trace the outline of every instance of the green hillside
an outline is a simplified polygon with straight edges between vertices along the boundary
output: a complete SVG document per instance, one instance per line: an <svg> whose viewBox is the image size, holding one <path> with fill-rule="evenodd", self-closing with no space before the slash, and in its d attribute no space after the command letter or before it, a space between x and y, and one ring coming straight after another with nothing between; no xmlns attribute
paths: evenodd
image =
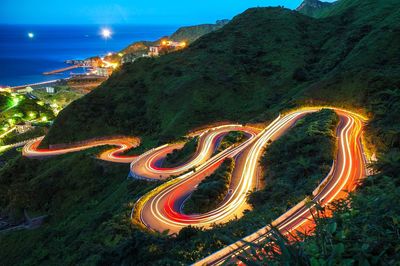
<svg viewBox="0 0 400 266"><path fill-rule="evenodd" d="M204 24L193 26L182 27L180 28L174 33L170 36L171 39L175 41L184 41L190 43L191 43L196 40L202 36L217 30L221 28L229 22L229 20L222 20L218 21L214 24Z"/></svg>
<svg viewBox="0 0 400 266"><path fill-rule="evenodd" d="M142 54L147 53L150 46L159 45L162 39L167 38L171 39L171 40L179 42L183 41L189 43L189 44L196 40L202 36L209 33L221 28L229 22L229 20L219 20L214 24L205 24L190 26L181 27L175 32L170 36L165 36L155 41L142 41L136 42L130 45L121 51L121 53L128 54L137 54L141 56Z"/></svg>
<svg viewBox="0 0 400 266"><path fill-rule="evenodd" d="M304 0L302 3L296 10L303 14L314 17L319 17L321 13L327 12L327 10L332 8L335 3L325 2L317 0Z"/></svg>
<svg viewBox="0 0 400 266"><path fill-rule="evenodd" d="M368 0L357 6L340 11L340 7L351 1L342 1L335 16L317 20L286 9L276 8L261 8L251 9L240 15L222 29L202 37L185 50L154 59L143 59L125 66L95 91L73 103L60 114L45 140L45 144L74 141L99 136L118 134L138 135L158 139L162 142L180 136L193 127L220 120L230 120L244 122L264 121L276 116L280 110L306 103L324 103L362 109L373 116L373 101L382 90L397 86L399 62L397 43L399 43L397 2L389 0L379 2ZM375 12L360 12L366 6Z"/></svg>
<svg viewBox="0 0 400 266"><path fill-rule="evenodd" d="M275 118L279 112L298 106L324 104L339 106L362 112L370 117L365 136L369 146L379 160L373 164L375 172L348 200L337 204L333 219L321 219L316 231L321 235L311 237L289 251L291 258L284 257L275 265L291 265L306 260L305 265L353 265L394 264L399 261L399 222L400 150L400 2L396 0L342 0L317 18L282 8L256 8L247 10L222 28L200 38L184 50L156 58L144 58L124 66L96 90L72 103L60 113L42 145L77 141L95 137L126 134L161 143L181 137L190 129L217 121L264 122ZM209 232L186 227L176 238L146 233L129 226L128 218L131 207L127 202L133 202L157 184L143 181L125 181L128 167L100 162L93 158L98 149L41 161L15 158L0 170L0 214L20 219L25 208L33 215L49 214L49 220L44 226L36 230L0 235L0 260L4 265L59 264L101 265L142 264L156 263L174 265L190 263L259 228L281 213L287 204L277 206L274 202L266 202L266 211L248 213L248 217L224 226L218 226ZM252 198L254 206L264 202L271 194L255 193ZM283 147L271 147L274 162L280 161L283 154L277 152ZM290 179L299 180L303 177L299 170L299 177L292 171ZM293 161L304 154L301 149L298 156L288 153ZM300 143L284 143L306 148ZM291 133L299 135L307 130L300 130ZM282 171L296 169L287 165ZM287 135L286 139L293 141L297 139Z"/></svg>
<svg viewBox="0 0 400 266"><path fill-rule="evenodd" d="M292 11L276 8L252 9L237 17L233 21L217 32L211 33L201 38L187 49L155 59L143 59L124 67L99 88L92 93L74 103L60 114L46 141L48 143L79 140L98 135L127 134L152 136L162 141L180 136L193 127L220 120L264 120L271 118L297 94L304 83L303 77L293 78L295 71L302 68L313 56L313 47L318 45L319 41L302 33L299 25L308 25L314 36L319 33L318 26L312 19ZM276 101L285 97L284 101Z"/></svg>

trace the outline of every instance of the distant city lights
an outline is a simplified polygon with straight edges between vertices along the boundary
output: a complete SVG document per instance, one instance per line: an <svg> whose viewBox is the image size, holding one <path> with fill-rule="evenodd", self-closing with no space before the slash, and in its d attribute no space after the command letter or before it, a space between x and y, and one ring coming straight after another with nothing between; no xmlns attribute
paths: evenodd
<svg viewBox="0 0 400 266"><path fill-rule="evenodd" d="M35 34L34 36L34 33L30 32L29 31L28 36L30 39L34 38Z"/></svg>
<svg viewBox="0 0 400 266"><path fill-rule="evenodd" d="M112 33L110 29L106 28L103 28L101 31L101 35L104 36L102 37L106 39L111 38Z"/></svg>

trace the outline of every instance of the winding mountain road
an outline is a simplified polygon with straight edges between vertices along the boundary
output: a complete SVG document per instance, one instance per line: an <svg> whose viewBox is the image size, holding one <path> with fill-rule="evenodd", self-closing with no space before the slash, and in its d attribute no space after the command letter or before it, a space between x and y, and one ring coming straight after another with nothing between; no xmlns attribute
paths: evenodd
<svg viewBox="0 0 400 266"><path fill-rule="evenodd" d="M149 229L162 232L169 229L169 233L177 232L184 227L190 225L208 228L217 223L224 223L243 215L243 211L250 208L246 201L248 193L257 189L257 167L265 146L271 141L275 140L290 129L300 119L306 115L318 111L322 107L307 107L292 112L285 115L281 115L263 130L239 125L226 125L209 129L193 134L199 137L199 144L196 152L190 160L175 168L161 168L158 163L174 149L180 149L184 144L169 144L149 151L139 156L121 156L123 152L139 145L141 140L134 138L120 138L98 141L91 141L62 149L43 150L38 148L41 139L28 143L23 150L23 155L32 158L41 158L58 155L104 145L112 145L118 147L100 154L100 159L122 163L131 163L129 174L133 177L151 180L163 180L172 176L177 177L164 183L138 200L132 213L132 218L141 223ZM337 157L329 174L313 192L313 200L325 206L333 201L347 196L349 191L354 190L360 181L366 174L366 166L361 139L364 118L352 112L336 108L331 108L338 114L340 121L337 129L338 145ZM204 178L212 173L227 157L234 158L236 163L230 186L230 191L223 201L216 209L204 214L187 215L182 212L182 206L187 198ZM253 234L221 250L198 262L194 265L217 265L234 259L237 255L248 247L246 243L257 243L263 241L269 234L270 227L266 226ZM280 217L272 224L284 233L312 227L310 220L310 207L305 199ZM215 155L215 151L221 138L231 131L242 131L249 137L242 143L231 147Z"/></svg>

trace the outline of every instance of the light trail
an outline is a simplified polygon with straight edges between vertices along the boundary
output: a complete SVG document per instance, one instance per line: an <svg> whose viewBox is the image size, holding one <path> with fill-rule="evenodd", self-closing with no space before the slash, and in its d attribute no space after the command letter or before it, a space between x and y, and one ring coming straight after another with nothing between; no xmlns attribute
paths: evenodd
<svg viewBox="0 0 400 266"><path fill-rule="evenodd" d="M346 111L337 109L336 111L340 118L340 124L338 128L338 134L339 146L337 158L331 171L327 177L313 193L313 201L318 202L322 206L326 206L333 201L347 196L349 191L353 191L358 184L359 180L365 177L366 173L366 164L363 153L361 138L363 121L359 116ZM270 227L266 226L256 232L233 244L217 252L194 264L195 265L218 265L228 261L234 261L237 255L251 247L246 243L260 243L270 236ZM280 217L271 224L277 228L284 234L297 230L302 231L314 227L310 210L305 199Z"/></svg>
<svg viewBox="0 0 400 266"><path fill-rule="evenodd" d="M309 114L325 108L332 109L338 114L340 121L337 131L337 135L339 143L337 157L329 174L315 190L312 199L324 206L335 200L346 197L349 191L353 191L359 182L366 174L365 161L361 139L364 117L356 113L333 107L305 107L280 116L262 131L253 128L239 125L225 125L198 132L199 144L196 152L190 160L174 168L163 168L156 166L158 162L175 149L183 148L183 144L168 144L149 151L139 156L124 157L119 154L140 144L140 140L135 138L120 138L86 143L69 148L54 150L39 150L38 146L41 140L28 143L23 150L24 155L33 158L40 158L73 152L80 150L103 145L112 145L118 147L100 154L100 159L116 162L131 163L130 176L152 180L164 179L173 176L178 176L150 192L137 201L131 216L150 229L162 232L167 230L172 234L189 225L208 228L217 223L225 223L235 218L243 215L243 211L249 207L246 201L248 193L255 189L257 175L256 170L265 146L271 141L275 140L287 131L300 119ZM182 207L185 200L203 179L217 169L225 158L235 158L236 164L232 177L230 192L216 209L206 213L190 215L182 213ZM259 243L269 236L270 227L266 226L255 233L223 249L200 261L195 265L216 265L230 260L248 247L246 243ZM311 216L310 209L305 199L272 223L283 233L313 227L309 220ZM242 131L248 136L247 140L239 145L235 145L213 156L218 140L231 131Z"/></svg>
<svg viewBox="0 0 400 266"><path fill-rule="evenodd" d="M94 140L77 143L73 145L63 145L66 146L62 148L48 149L40 149L39 146L44 137L39 138L34 140L27 143L24 147L22 151L23 156L30 158L35 158L39 159L49 157L61 155L84 150L96 147L109 145L118 147L106 151L100 154L99 157L101 159L107 161L119 163L129 163L133 161L137 156L121 156L122 153L130 149L137 147L140 143L140 139L136 138L130 138L124 137L112 138L104 140Z"/></svg>

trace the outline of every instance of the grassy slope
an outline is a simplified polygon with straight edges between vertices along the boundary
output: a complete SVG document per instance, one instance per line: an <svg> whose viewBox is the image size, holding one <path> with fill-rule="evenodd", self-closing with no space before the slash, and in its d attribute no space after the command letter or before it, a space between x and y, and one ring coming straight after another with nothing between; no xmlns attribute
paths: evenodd
<svg viewBox="0 0 400 266"><path fill-rule="evenodd" d="M216 24L205 24L193 26L183 27L179 28L176 32L171 35L170 38L175 41L185 41L189 43L191 43L199 38L204 35L219 29L223 27L225 23L218 23Z"/></svg>
<svg viewBox="0 0 400 266"><path fill-rule="evenodd" d="M185 203L183 211L188 214L201 213L205 213L214 209L223 201L228 192L229 186L231 179L232 173L235 165L235 161L231 158L227 158L221 165L214 173L204 179L193 192Z"/></svg>
<svg viewBox="0 0 400 266"><path fill-rule="evenodd" d="M399 14L392 9L379 8L380 4L369 0L365 5L375 5L374 12L359 16L363 10L349 9L343 15L317 20L284 9L272 8L252 9L237 17L222 29L202 37L186 50L155 59L145 59L125 67L111 78L98 89L74 103L61 113L44 143L52 143L79 140L91 137L115 134L130 134L157 138L162 142L181 135L191 128L211 122L223 120L246 121L258 121L272 118L282 109L306 102L325 103L356 108L360 107L372 112L371 103L374 95L381 90L391 86L397 86L399 62L397 44L400 40L399 33ZM303 70L306 82L294 80L292 75L299 69Z"/></svg>
<svg viewBox="0 0 400 266"><path fill-rule="evenodd" d="M33 215L49 214L49 222L37 230L22 231L0 236L0 259L4 265L38 265L72 264L91 265L97 264L108 265L125 263L137 265L152 263L182 265L196 260L253 231L277 216L290 205L286 202L275 202L267 199L262 205L258 205L256 211L249 213L242 219L225 226L218 226L210 232L189 228L182 231L177 238L150 234L130 227L128 217L130 210L126 203L135 201L142 195L157 184L140 181L126 181L127 166L102 162L95 159L91 156L97 154L100 149L78 153L41 161L25 159L18 157L0 171L0 205L2 210L13 214L16 219L20 217L24 208ZM323 125L329 115L313 115L296 127L287 136L306 132L305 128L315 128L315 123ZM298 184L295 192L304 196L309 192L303 184ZM324 164L315 168L323 176L326 171ZM320 150L315 144L309 144L324 155L329 149ZM280 153L270 153L272 158L280 157ZM303 154L304 150L299 150L298 155ZM296 141L303 141L296 137ZM313 156L314 160L320 156Z"/></svg>
<svg viewBox="0 0 400 266"><path fill-rule="evenodd" d="M296 94L298 83L292 80L292 74L297 67L304 65L307 58L312 56L313 39L301 32L302 25L309 25L317 35L317 25L313 26L312 19L291 11L274 8L272 9L253 9L238 17L222 29L202 37L186 50L154 59L145 59L126 66L99 88L85 97L73 103L60 114L46 141L48 143L78 140L98 135L117 134L151 135L162 140L167 140L181 135L191 128L206 123L227 119L247 121L256 117L262 120L275 116L277 112L285 103L276 103L278 99ZM310 43L310 48L296 49Z"/></svg>
<svg viewBox="0 0 400 266"><path fill-rule="evenodd" d="M130 45L121 51L121 53L128 54L132 53L136 54L140 56L145 53L147 53L150 46L159 45L163 38L168 38L174 41L184 41L188 43L191 43L196 40L202 36L218 29L222 28L225 23L223 20L222 23L210 24L205 24L192 26L182 27L180 28L170 36L166 36L162 38L155 41L142 41L136 42Z"/></svg>
<svg viewBox="0 0 400 266"><path fill-rule="evenodd" d="M328 103L345 106L361 107L371 115L372 119L368 126L370 141L377 145L381 174L390 177L370 180L366 188L361 189L359 203L345 224L352 237L346 244L351 248L367 240L371 243L367 249L373 249L377 257L389 239L391 244L396 241L396 234L380 235L387 230L397 229L398 212L389 205L398 201L398 181L400 133L399 103L400 53L397 45L400 41L400 16L397 1L391 0L378 1L372 0L356 1L342 0L343 5L353 3L353 9L336 9L333 16L318 20L308 18L282 9L260 9L248 11L221 30L203 37L192 45L188 50L153 60L140 61L123 69L100 88L73 104L62 113L52 130L47 141L51 143L82 139L99 135L120 133L161 137L160 142L179 135L193 126L214 120L227 119L248 121L253 118L263 120L276 115L278 110L300 103ZM218 228L210 235L190 229L184 230L173 246L170 240L134 231L130 240L116 249L109 248L101 255L105 265L132 260L143 263L165 259L166 254L175 252L170 247L182 247L186 252L178 251L169 260L191 261L224 245L228 240L221 241L218 236L228 234L223 229ZM32 255L30 248L36 243L44 243L42 249L51 250L57 238L47 240L44 233L40 238L33 232L20 232L6 241L0 240L2 257L18 262L22 260L41 261L20 255ZM251 230L246 223L241 226L232 226L227 232L236 239ZM307 82L297 82L291 78L297 68L302 68L307 75ZM93 243L93 232L89 230L75 240ZM256 218L260 226L265 224L267 217L258 214ZM68 234L62 227L55 231L53 226L49 232L59 232L60 237ZM73 169L70 164L53 166L59 169ZM21 164L15 166L21 174L27 171ZM93 192L93 197L101 197L108 193ZM69 239L62 239L56 246L69 243ZM393 256L393 248L385 256ZM71 252L79 253L76 247ZM70 213L71 207L64 207Z"/></svg>
<svg viewBox="0 0 400 266"><path fill-rule="evenodd" d="M302 199L312 192L312 186L319 179L324 177L329 171L326 166L330 165L334 146L334 141L332 129L336 126L337 117L329 111L311 115L303 120L290 131L279 141L273 143L268 151L269 158L274 161L281 160L282 153L279 149L283 144L289 146L299 146L284 158L290 158L290 163L297 164L299 159L307 152L313 152L310 162L315 166L309 173L308 179L301 175L293 175L289 167L277 165L273 170L279 170L279 177L267 170L266 177L271 184L261 192L264 196L261 202L253 198L254 210L245 214L242 218L222 226L216 226L212 231L206 231L190 228L183 229L176 238L171 239L164 237L151 236L138 232L134 233L129 241L115 249L104 253L102 259L102 265L119 265L123 264L134 265L142 263L161 265L186 265L205 256L251 233L270 222L296 203L296 200ZM297 171L301 173L309 169L298 166ZM286 178L286 183L280 182L280 178ZM318 149L322 144L325 149ZM307 141L308 145L301 145ZM261 198L259 193L257 199ZM317 128L322 131L315 130Z"/></svg>
<svg viewBox="0 0 400 266"><path fill-rule="evenodd" d="M22 210L26 209L33 216L48 214L49 218L48 222L40 228L32 231L21 231L9 234L0 234L0 259L3 265L51 265L68 264L73 265L79 263L89 265L95 264L101 252L115 247L130 234L129 218L130 209L125 204L131 200L134 200L153 185L145 182L139 182L131 183L125 180L128 170L126 165L113 164L101 162L91 156L96 152L89 151L42 161L24 159L19 157L11 161L0 172L0 205L2 212L10 213L17 222L21 218Z"/></svg>
<svg viewBox="0 0 400 266"><path fill-rule="evenodd" d="M198 138L190 138L192 139L188 139L184 146L180 149L176 149L172 151L172 152L168 154L162 164L162 166L166 168L171 167L175 167L180 164L185 163L195 154L198 144Z"/></svg>
<svg viewBox="0 0 400 266"><path fill-rule="evenodd" d="M319 17L321 13L325 13L329 9L331 9L334 4L328 2L311 0L305 0L297 10L297 11L308 16L315 17Z"/></svg>
<svg viewBox="0 0 400 266"><path fill-rule="evenodd" d="M266 202L271 203L270 208L276 208L283 205L282 214L286 208L289 208L304 199L306 195L310 195L330 170L335 155L336 143L335 130L338 123L338 117L332 110L322 110L322 111L308 116L299 121L292 131L267 147L262 160L264 167L264 179L267 186L264 190L257 191L250 196L250 201L255 207L266 205Z"/></svg>
<svg viewBox="0 0 400 266"><path fill-rule="evenodd" d="M246 136L243 132L237 131L232 131L230 132L222 138L221 142L218 147L218 149L214 152L217 153L221 152L223 151L231 146L235 144L238 144L243 142L246 140Z"/></svg>

